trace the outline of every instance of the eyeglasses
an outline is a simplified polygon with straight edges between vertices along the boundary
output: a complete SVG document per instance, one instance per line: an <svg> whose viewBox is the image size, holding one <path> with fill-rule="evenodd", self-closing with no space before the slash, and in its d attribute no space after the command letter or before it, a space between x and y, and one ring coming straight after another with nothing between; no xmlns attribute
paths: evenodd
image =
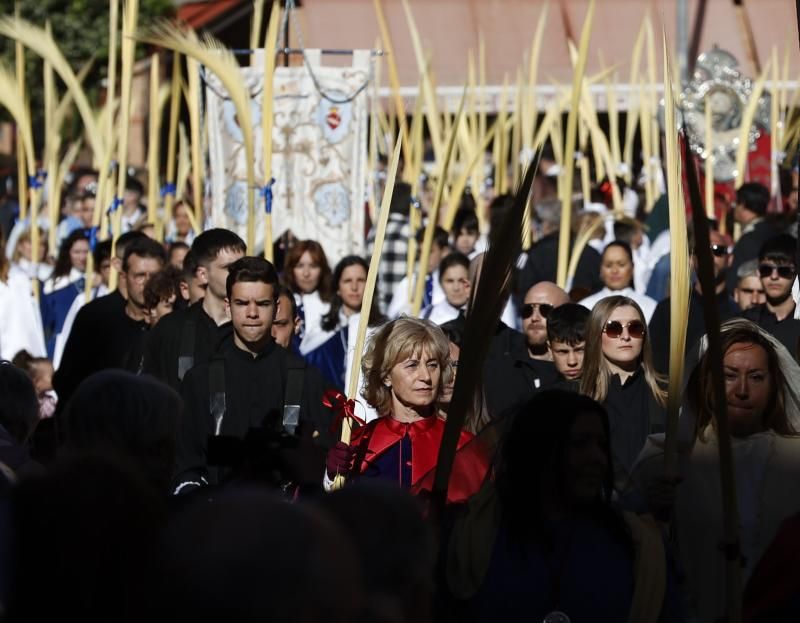
<svg viewBox="0 0 800 623"><path fill-rule="evenodd" d="M768 264L761 264L758 270L761 278L766 278L771 277L776 270L779 277L785 279L793 279L796 273L795 267L790 265L784 265L776 266Z"/></svg>
<svg viewBox="0 0 800 623"><path fill-rule="evenodd" d="M729 254L729 250L726 245L712 244L710 247L713 255L717 257L723 257Z"/></svg>
<svg viewBox="0 0 800 623"><path fill-rule="evenodd" d="M546 319L550 314L554 308L552 305L544 303L529 303L522 305L520 310L522 319L526 319L532 316L537 307L541 316Z"/></svg>
<svg viewBox="0 0 800 623"><path fill-rule="evenodd" d="M621 337L625 328L627 328L629 336L634 339L641 339L644 337L646 330L644 323L638 320L634 320L624 324L618 321L608 321L602 331L610 338L614 338L615 339Z"/></svg>

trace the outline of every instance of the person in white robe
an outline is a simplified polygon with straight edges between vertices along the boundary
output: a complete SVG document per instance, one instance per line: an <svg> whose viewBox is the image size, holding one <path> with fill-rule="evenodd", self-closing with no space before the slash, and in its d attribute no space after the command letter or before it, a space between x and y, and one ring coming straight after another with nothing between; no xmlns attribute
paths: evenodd
<svg viewBox="0 0 800 623"><path fill-rule="evenodd" d="M727 408L732 448L742 566L742 583L745 584L784 520L800 510L800 367L780 342L747 319L734 319L722 324L721 331ZM678 483L663 476L665 438L663 434L651 435L633 468L633 478L641 492L646 492L652 510L664 513L674 512L680 558L686 572L691 620L712 622L724 619L726 614L726 560L720 548L724 523L720 477L719 451L710 367L707 355L707 340L705 336L700 342L698 363L691 369L679 422L677 465Z"/></svg>

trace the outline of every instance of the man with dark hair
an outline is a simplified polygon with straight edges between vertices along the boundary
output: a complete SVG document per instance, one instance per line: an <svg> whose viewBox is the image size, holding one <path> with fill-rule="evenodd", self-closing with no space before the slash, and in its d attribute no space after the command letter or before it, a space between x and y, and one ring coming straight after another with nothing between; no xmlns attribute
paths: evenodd
<svg viewBox="0 0 800 623"><path fill-rule="evenodd" d="M120 272L125 251L128 245L135 240L145 236L139 232L127 232L118 238L114 249L116 257L111 257L112 240L98 242L92 252L94 261L95 271L100 274L101 283L91 294L92 300L99 300L109 294L108 288L111 270ZM59 369L66 345L79 311L86 305L86 297L79 293L74 300L65 318L61 333L57 336L53 360L54 368ZM127 298L127 291L125 281L121 279L118 282L118 296L103 302L112 306L120 303L120 296L123 300Z"/></svg>
<svg viewBox="0 0 800 623"><path fill-rule="evenodd" d="M183 258L180 291L181 296L190 306L203 299L205 292L204 287L197 275L198 264L194 252L190 249Z"/></svg>
<svg viewBox="0 0 800 623"><path fill-rule="evenodd" d="M173 266L168 265L150 279L144 291L144 303L151 329L156 326L161 319L175 309L182 308L183 299L179 296L181 272Z"/></svg>
<svg viewBox="0 0 800 623"><path fill-rule="evenodd" d="M168 248L168 263L173 266L181 270L183 269L184 260L190 249L189 245L184 242L177 241L170 244Z"/></svg>
<svg viewBox="0 0 800 623"><path fill-rule="evenodd" d="M797 243L794 237L788 234L781 234L766 241L761 248L758 258L759 262L758 270L767 302L753 306L741 313L743 317L756 323L763 329L776 337L789 351L794 358L798 359L798 340L800 336L800 321L794 318L796 304L792 296L792 287L797 274L795 255Z"/></svg>
<svg viewBox="0 0 800 623"><path fill-rule="evenodd" d="M144 340L148 325L144 299L144 290L149 278L161 269L165 261L165 252L160 244L138 233L126 247L120 272L119 289L86 305L79 311L65 348L61 363L53 379L53 385L59 397L59 407L65 405L81 382L96 371L117 368L137 373L141 372Z"/></svg>
<svg viewBox="0 0 800 623"><path fill-rule="evenodd" d="M229 308L233 331L221 344L217 353L209 362L196 365L186 375L181 386L185 410L179 426L176 483L175 493L179 493L206 484L222 483L232 476L230 469L216 468L214 464L223 463L229 467L238 462L239 476L248 469L259 470L250 461L278 461L279 448L265 449L252 440L286 440L287 436L322 439L328 431L330 413L322 405L323 386L320 375L307 368L303 359L278 346L273 339L271 331L275 316L278 288L278 275L273 265L261 257L243 257L231 265L227 280L225 305ZM284 472L287 466L272 464L272 468ZM320 455L319 474L323 473L324 457ZM262 454L257 457L248 453L248 448Z"/></svg>
<svg viewBox="0 0 800 623"><path fill-rule="evenodd" d="M194 278L204 289L204 297L183 310L177 310L163 318L148 336L144 361L144 372L154 376L177 390L185 374L195 365L209 361L220 341L230 334L229 316L225 301L226 296L225 287L229 266L245 255L246 245L239 236L229 230L216 228L205 231L194 239L190 253L196 264Z"/></svg>
<svg viewBox="0 0 800 623"><path fill-rule="evenodd" d="M581 376L583 359L585 348L585 339L586 325L591 313L587 308L582 305L574 303L566 303L553 309L547 319L547 343L553 359L554 365L561 378L570 383L578 380Z"/></svg>
<svg viewBox="0 0 800 623"><path fill-rule="evenodd" d="M736 192L736 202L733 214L735 221L742 226L741 236L736 243L733 250L733 258L727 279L727 292L732 293L736 285L738 269L741 264L747 261L756 259L763 244L771 237L779 233L776 227L765 219L770 199L770 192L764 185L754 182L741 185Z"/></svg>
<svg viewBox="0 0 800 623"><path fill-rule="evenodd" d="M517 288L518 302L531 287L542 281L556 282L557 273L559 238L562 206L560 201L555 198L537 203L533 211L534 219L540 229L541 235L528 252L524 267L519 272ZM582 252L577 266L572 285L572 289L581 289L582 298L602 289L603 284L600 278L601 255L588 244Z"/></svg>
<svg viewBox="0 0 800 623"><path fill-rule="evenodd" d="M296 301L290 289L284 286L279 286L277 300L277 308L275 318L272 325L272 337L278 345L292 352L297 352L293 347L293 341L299 336L302 320L299 316Z"/></svg>

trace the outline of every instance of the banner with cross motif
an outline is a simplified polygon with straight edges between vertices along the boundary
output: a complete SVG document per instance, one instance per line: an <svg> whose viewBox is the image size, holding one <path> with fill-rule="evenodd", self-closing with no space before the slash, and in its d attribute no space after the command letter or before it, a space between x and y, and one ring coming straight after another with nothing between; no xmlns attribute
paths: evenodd
<svg viewBox="0 0 800 623"><path fill-rule="evenodd" d="M275 239L288 229L299 239L315 239L322 245L332 266L344 255L364 253L365 193L367 177L367 124L369 116L366 85L372 77L370 50L355 50L350 67L322 66L320 50L306 50L304 65L276 68L274 77L272 174L273 178L271 207ZM219 80L209 73L206 80L210 199L206 214L206 225L231 229L245 238L247 226L247 190L243 140L234 108ZM251 111L255 136L256 184L264 188L261 137L261 111L263 55L256 53L255 64L241 69L251 96ZM248 250L252 254L263 248L265 198L260 198L256 212L256 249Z"/></svg>

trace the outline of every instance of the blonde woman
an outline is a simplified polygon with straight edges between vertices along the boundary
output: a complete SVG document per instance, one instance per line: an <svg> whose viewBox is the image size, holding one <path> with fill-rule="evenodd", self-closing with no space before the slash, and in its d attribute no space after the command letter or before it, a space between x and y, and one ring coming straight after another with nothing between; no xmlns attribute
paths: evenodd
<svg viewBox="0 0 800 623"><path fill-rule="evenodd" d="M326 486L338 475L356 478L377 478L393 482L415 493L419 492L422 479L435 468L445 422L439 415L439 403L453 374L449 351L449 343L441 329L429 321L407 317L401 317L382 326L371 338L362 361L364 380L362 395L379 414L378 418L353 431L351 445L339 443L328 453ZM477 451L472 462L460 458L460 468L450 482L449 501L463 501L478 490L485 474L487 462ZM474 437L463 430L458 443L460 448Z"/></svg>
<svg viewBox="0 0 800 623"><path fill-rule="evenodd" d="M649 434L664 431L666 392L653 366L644 313L632 298L614 295L598 301L592 310L587 326L581 392L602 404L607 410L609 417L615 488L620 494L629 489L630 471Z"/></svg>

